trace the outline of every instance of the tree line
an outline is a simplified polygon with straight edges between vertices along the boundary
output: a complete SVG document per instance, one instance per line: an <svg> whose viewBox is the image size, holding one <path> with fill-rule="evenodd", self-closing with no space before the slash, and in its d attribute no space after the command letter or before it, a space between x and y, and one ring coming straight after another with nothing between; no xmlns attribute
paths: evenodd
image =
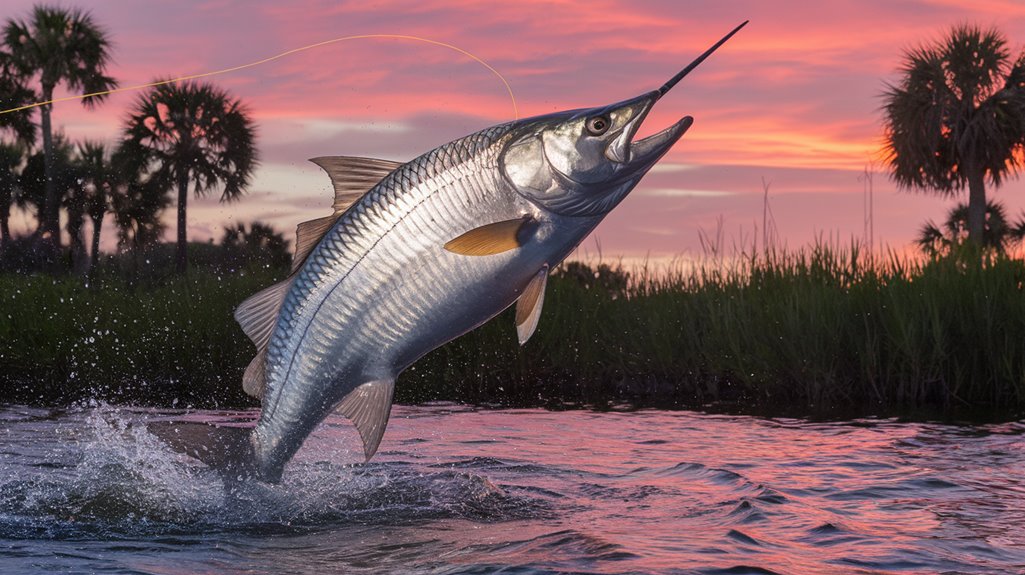
<svg viewBox="0 0 1025 575"><path fill-rule="evenodd" d="M166 227L161 215L174 199L177 207L175 269L182 274L188 268L187 207L190 190L197 197L217 192L222 202L236 201L245 193L258 163L255 125L244 102L208 82L165 82L145 91L133 102L114 145L92 140L74 141L54 126L52 104L0 114L0 256L10 257L15 248L37 268L55 271L69 268L83 274L97 264L103 219L110 212L117 227L119 249L136 254L158 243ZM102 104L119 82L106 74L110 59L110 37L89 13L78 9L39 5L24 19L8 18L0 36L0 109L7 110L39 102L49 102L58 86L87 96L80 100L88 109ZM14 205L36 217L36 230L16 243L11 234L9 220ZM67 250L62 246L61 211L66 214ZM91 221L92 237L87 248L85 236L85 220ZM265 237L267 228L240 231Z"/></svg>

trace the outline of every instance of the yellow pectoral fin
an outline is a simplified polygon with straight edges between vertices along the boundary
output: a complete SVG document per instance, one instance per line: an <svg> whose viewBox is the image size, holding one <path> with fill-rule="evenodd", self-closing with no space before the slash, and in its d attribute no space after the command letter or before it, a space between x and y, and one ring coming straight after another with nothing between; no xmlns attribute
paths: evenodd
<svg viewBox="0 0 1025 575"><path fill-rule="evenodd" d="M443 247L448 251L462 255L475 256L484 256L497 254L520 247L524 242L523 231L530 220L529 216L516 219L503 221L485 225L469 231L446 243Z"/></svg>

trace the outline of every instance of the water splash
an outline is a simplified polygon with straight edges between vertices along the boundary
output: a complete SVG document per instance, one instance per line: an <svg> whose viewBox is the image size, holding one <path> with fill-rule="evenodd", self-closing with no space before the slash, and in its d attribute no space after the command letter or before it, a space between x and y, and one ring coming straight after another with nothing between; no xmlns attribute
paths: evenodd
<svg viewBox="0 0 1025 575"><path fill-rule="evenodd" d="M484 476L455 468L425 472L400 463L349 466L326 461L323 452L314 460L297 459L278 486L255 481L226 482L221 476L197 462L172 451L146 429L142 422L154 414L101 405L64 413L55 431L59 441L46 442L47 448L0 459L0 538L137 537L143 535L193 534L214 531L257 532L295 532L348 524L388 524L456 518L491 521L534 515L544 508L535 501L508 493ZM31 416L45 422L51 417L38 414Z"/></svg>

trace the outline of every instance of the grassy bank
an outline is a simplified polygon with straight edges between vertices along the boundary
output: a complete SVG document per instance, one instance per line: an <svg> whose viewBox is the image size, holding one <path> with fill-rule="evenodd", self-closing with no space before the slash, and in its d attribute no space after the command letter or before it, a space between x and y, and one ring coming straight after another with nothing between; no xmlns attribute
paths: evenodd
<svg viewBox="0 0 1025 575"><path fill-rule="evenodd" d="M624 286L616 273L597 279L577 267L552 279L538 331L524 348L517 347L509 311L480 329L429 354L400 378L396 401L452 400L486 404L523 405L628 402L638 405L677 406L725 405L744 410L802 413L842 409L854 414L939 410L956 415L984 413L1011 416L1025 411L1025 264L1003 257L978 266L950 259L918 265L896 260L871 262L853 250L815 249L637 279ZM187 279L168 278L131 285L113 278L84 286L80 279L0 275L0 389L6 402L59 403L89 398L158 405L229 406L250 405L238 382L254 350L230 316L239 301L274 280L274 273L256 268L238 273L191 272Z"/></svg>

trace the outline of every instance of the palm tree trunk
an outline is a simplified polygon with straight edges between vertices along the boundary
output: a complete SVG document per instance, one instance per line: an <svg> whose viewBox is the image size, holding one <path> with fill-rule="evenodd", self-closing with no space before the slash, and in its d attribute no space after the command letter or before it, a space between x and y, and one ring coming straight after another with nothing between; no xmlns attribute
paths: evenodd
<svg viewBox="0 0 1025 575"><path fill-rule="evenodd" d="M188 184L188 170L181 170L178 175L177 233L176 266L178 273L184 274L187 268L187 249L186 226L186 215Z"/></svg>
<svg viewBox="0 0 1025 575"><path fill-rule="evenodd" d="M138 238L138 229L137 227L133 233L132 242L132 265L131 276L133 280L138 278L140 265L139 263L141 247Z"/></svg>
<svg viewBox="0 0 1025 575"><path fill-rule="evenodd" d="M99 250L101 236L103 216L101 214L99 217L91 216L93 226L92 233L92 243L88 273L92 274L96 267L98 262Z"/></svg>
<svg viewBox="0 0 1025 575"><path fill-rule="evenodd" d="M969 240L976 248L983 246L983 242L986 208L986 202L984 172L973 168L968 173L969 194L968 215L968 224Z"/></svg>
<svg viewBox="0 0 1025 575"><path fill-rule="evenodd" d="M53 144L51 114L52 104L47 104L40 107L41 115L41 128L43 139L45 186L45 192L44 203L39 224L45 246L51 253L47 255L55 260L60 247L59 210L59 200L54 179L54 171ZM43 84L42 89L42 95L43 101L50 101L52 97L54 86Z"/></svg>
<svg viewBox="0 0 1025 575"><path fill-rule="evenodd" d="M72 270L76 273L84 273L86 270L86 257L84 240L83 236L84 220L84 215L77 213L73 213L69 215L68 227L70 254Z"/></svg>
<svg viewBox="0 0 1025 575"><path fill-rule="evenodd" d="M84 200L82 196L83 190L74 190L73 195L69 200L67 230L69 234L69 241L71 264L72 269L75 273L84 274L87 270L87 257L84 236L85 211Z"/></svg>
<svg viewBox="0 0 1025 575"><path fill-rule="evenodd" d="M9 225L10 205L0 206L0 252L2 252L9 246L11 239Z"/></svg>

